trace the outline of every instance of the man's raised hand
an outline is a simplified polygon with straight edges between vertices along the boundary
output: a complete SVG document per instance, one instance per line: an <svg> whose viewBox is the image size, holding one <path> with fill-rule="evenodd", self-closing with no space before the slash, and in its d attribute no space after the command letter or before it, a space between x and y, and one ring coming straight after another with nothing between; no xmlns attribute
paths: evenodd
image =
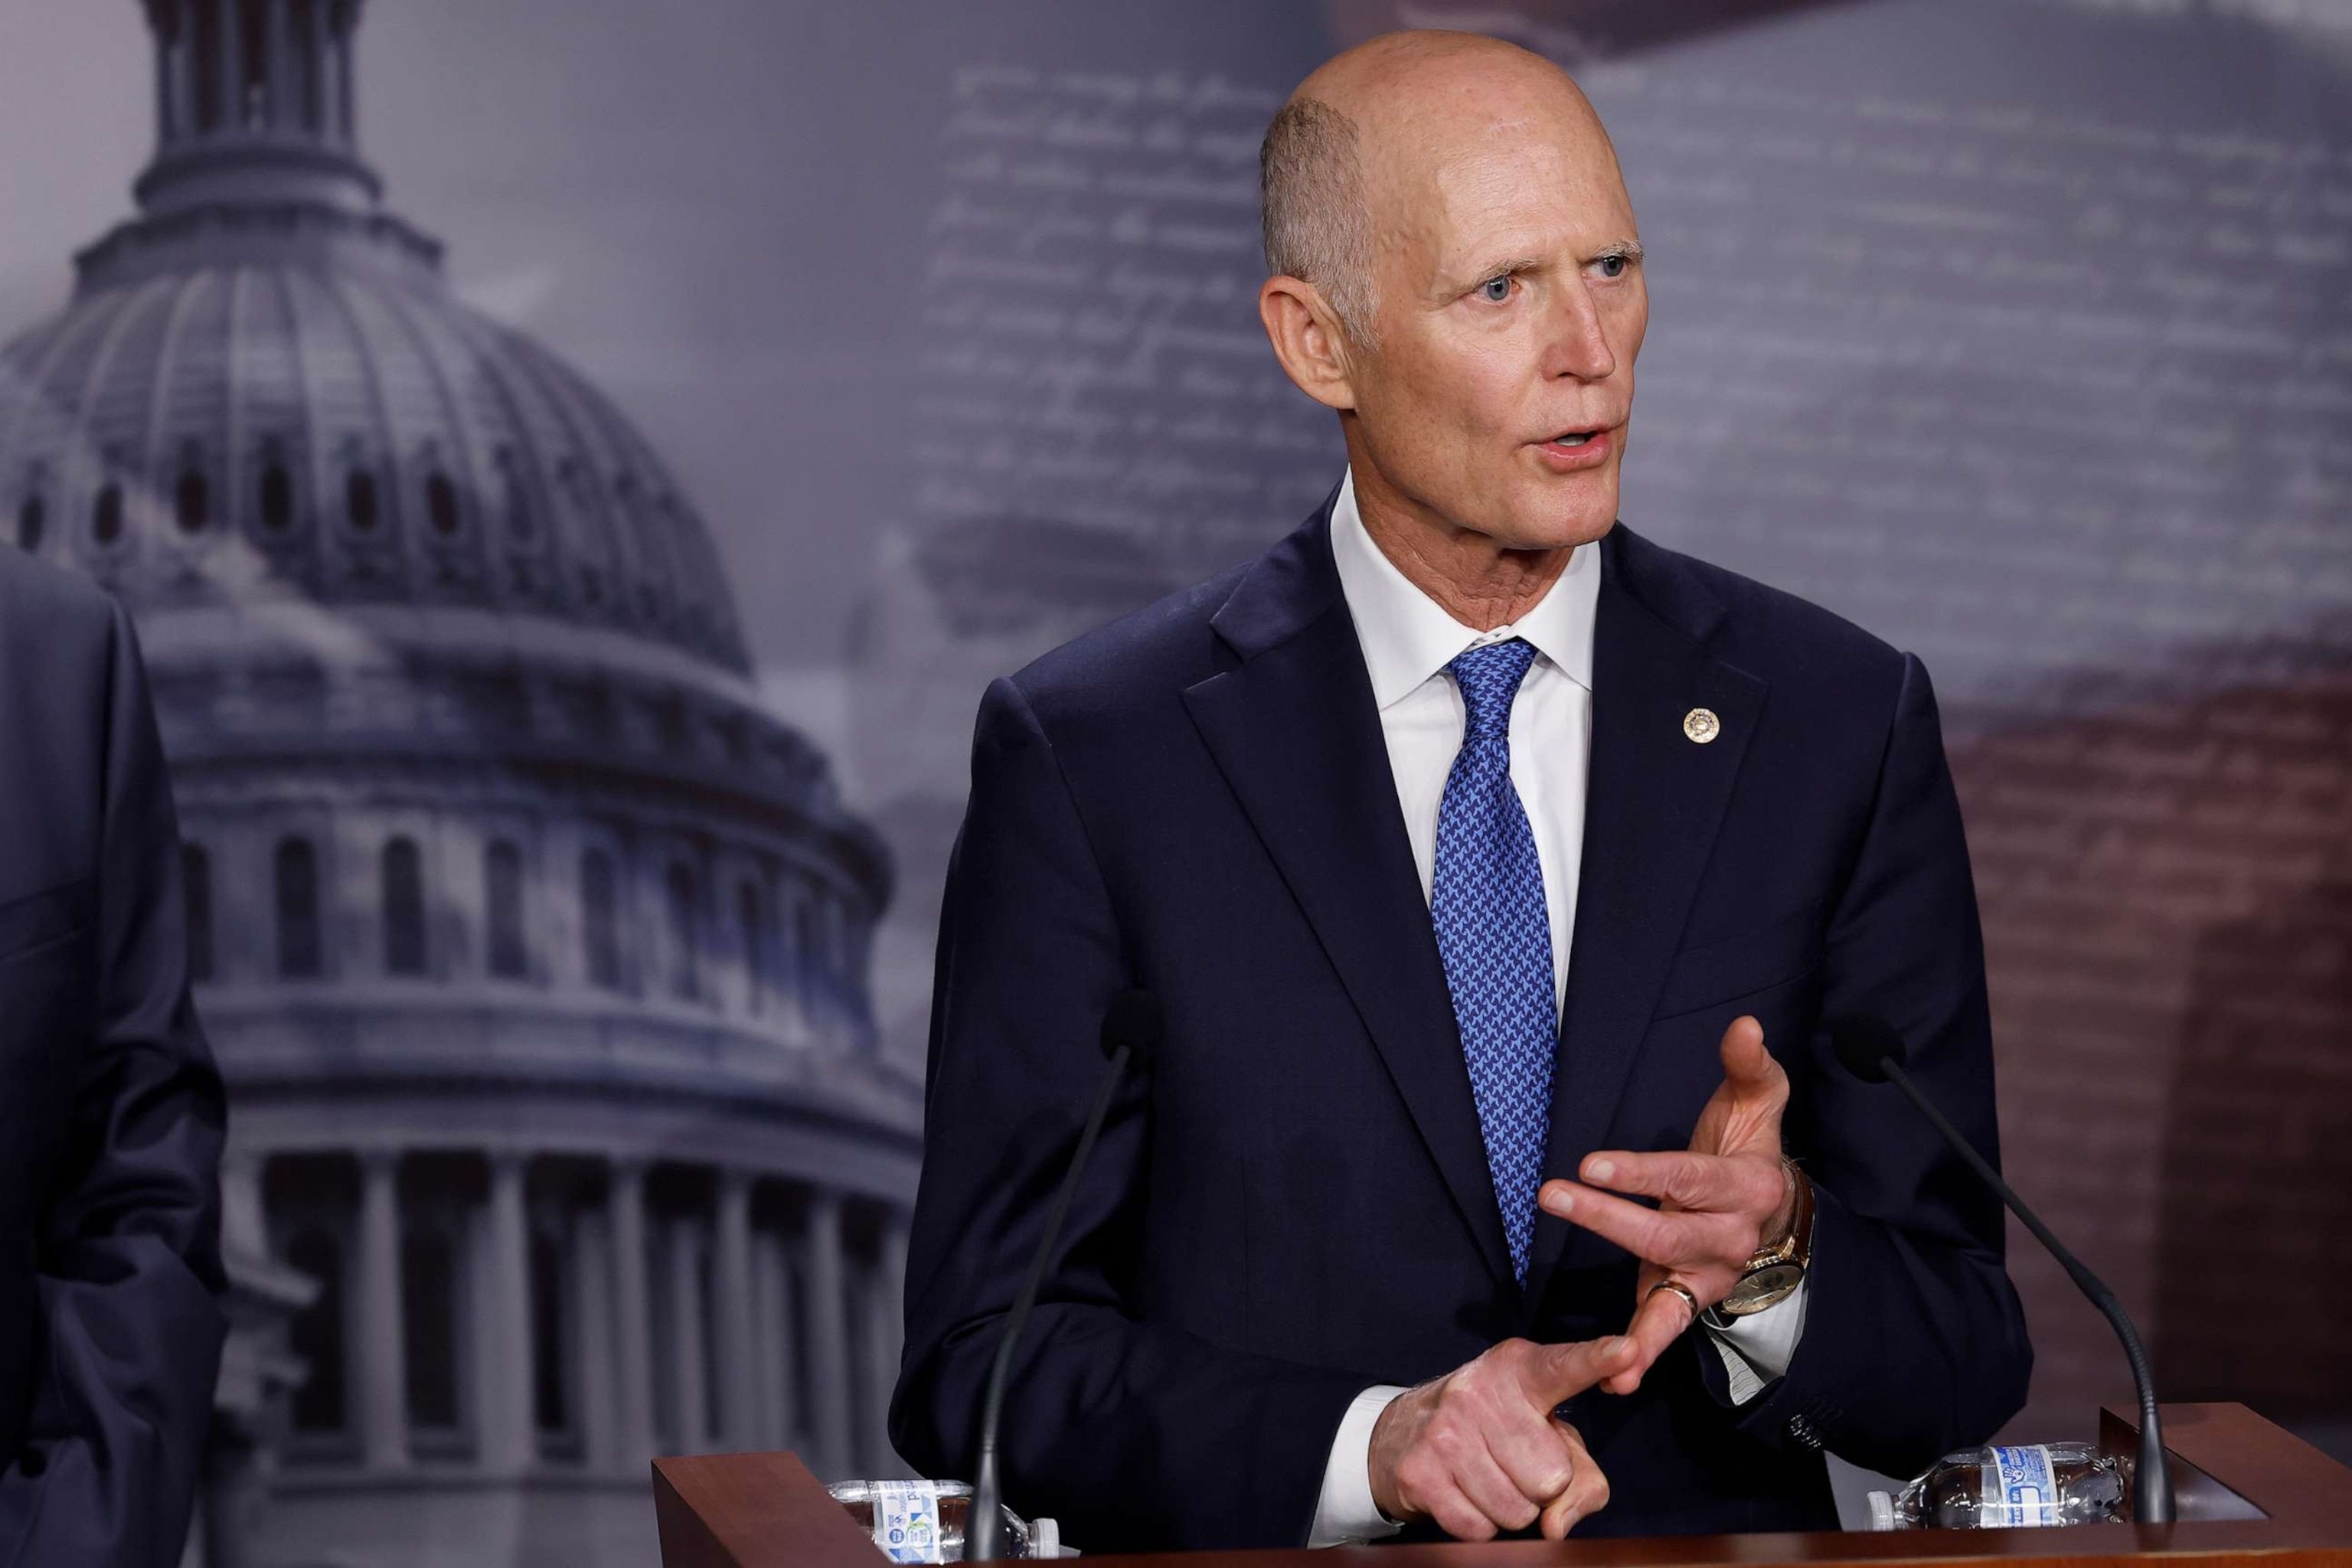
<svg viewBox="0 0 2352 1568"><path fill-rule="evenodd" d="M1727 1297L1764 1236L1777 1234L1787 1223L1794 1190L1781 1163L1780 1125L1790 1089L1786 1074L1765 1048L1761 1025L1745 1015L1729 1025L1719 1047L1725 1079L1704 1107L1685 1152L1595 1152L1581 1162L1581 1184L1556 1178L1543 1184L1538 1197L1542 1209L1613 1241L1643 1261L1637 1277L1635 1312L1626 1336L1635 1349L1629 1366L1611 1373L1601 1384L1609 1393L1631 1394L1660 1353L1691 1326L1695 1308L1673 1289L1655 1289L1667 1279L1691 1291L1700 1310ZM1612 1193L1658 1198L1655 1210Z"/></svg>
<svg viewBox="0 0 2352 1568"><path fill-rule="evenodd" d="M1612 1337L1591 1342L1546 1345L1516 1339L1503 1342L1454 1372L1407 1391L1388 1404L1373 1429L1369 1457L1372 1498L1384 1514L1399 1522L1431 1518L1454 1537L1476 1542L1541 1521L1543 1536L1557 1540L1608 1501L1608 1484L1573 1426L1551 1415L1556 1405L1632 1366L1635 1351L1629 1338Z"/></svg>

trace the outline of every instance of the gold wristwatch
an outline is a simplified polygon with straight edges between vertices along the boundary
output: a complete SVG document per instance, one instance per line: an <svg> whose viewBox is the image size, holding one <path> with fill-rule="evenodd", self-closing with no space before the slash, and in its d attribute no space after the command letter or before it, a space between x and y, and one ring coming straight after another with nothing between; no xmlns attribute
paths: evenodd
<svg viewBox="0 0 2352 1568"><path fill-rule="evenodd" d="M1784 1156L1782 1163L1791 1187L1790 1215L1783 1233L1751 1255L1743 1275L1729 1294L1708 1313L1709 1320L1733 1320L1759 1312L1784 1300L1801 1285L1810 1260L1814 1207L1813 1191L1809 1178ZM1727 1321L1714 1321L1713 1327L1727 1327Z"/></svg>

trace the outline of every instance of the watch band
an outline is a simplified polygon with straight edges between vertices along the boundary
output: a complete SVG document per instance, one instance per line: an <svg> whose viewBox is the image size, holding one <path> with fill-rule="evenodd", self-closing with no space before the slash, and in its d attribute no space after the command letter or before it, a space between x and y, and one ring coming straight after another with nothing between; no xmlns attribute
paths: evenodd
<svg viewBox="0 0 2352 1568"><path fill-rule="evenodd" d="M1764 1310L1789 1298L1801 1283L1810 1262L1814 1202L1811 1180L1784 1154L1781 1163L1791 1189L1790 1215L1783 1234L1752 1254L1740 1279L1729 1294L1703 1318L1709 1327L1726 1328L1735 1320Z"/></svg>
<svg viewBox="0 0 2352 1568"><path fill-rule="evenodd" d="M1812 1183L1793 1159L1784 1154L1780 1161L1790 1187L1790 1215L1780 1235L1762 1240L1748 1264L1749 1271L1777 1262L1795 1261L1801 1267L1809 1260L1814 1207Z"/></svg>

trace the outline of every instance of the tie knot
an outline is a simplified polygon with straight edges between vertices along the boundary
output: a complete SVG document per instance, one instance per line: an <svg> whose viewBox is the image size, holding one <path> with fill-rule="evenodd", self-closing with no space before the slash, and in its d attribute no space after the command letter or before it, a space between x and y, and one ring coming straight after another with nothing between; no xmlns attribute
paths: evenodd
<svg viewBox="0 0 2352 1568"><path fill-rule="evenodd" d="M1513 638L1465 651L1449 662L1465 708L1465 739L1486 739L1507 734L1508 718L1516 692L1536 657L1535 647L1522 639Z"/></svg>

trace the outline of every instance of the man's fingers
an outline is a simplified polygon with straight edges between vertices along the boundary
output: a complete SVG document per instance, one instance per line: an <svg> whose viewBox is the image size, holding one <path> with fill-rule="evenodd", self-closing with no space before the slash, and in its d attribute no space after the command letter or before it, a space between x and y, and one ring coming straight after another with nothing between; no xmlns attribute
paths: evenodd
<svg viewBox="0 0 2352 1568"><path fill-rule="evenodd" d="M1601 1236L1643 1259L1671 1268L1689 1260L1709 1256L1709 1227L1727 1223L1721 1215L1710 1212L1660 1211L1596 1189L1555 1179L1539 1189L1539 1205L1545 1211Z"/></svg>
<svg viewBox="0 0 2352 1568"><path fill-rule="evenodd" d="M1539 1521L1542 1536L1553 1540L1564 1539L1576 1524L1607 1504L1610 1490L1605 1477L1591 1458L1574 1426L1555 1417L1551 1423L1570 1452L1573 1472L1569 1486L1543 1507Z"/></svg>
<svg viewBox="0 0 2352 1568"><path fill-rule="evenodd" d="M1612 1336L1592 1341L1543 1345L1530 1363L1525 1390L1536 1408L1546 1410L1587 1390L1632 1364L1636 1351L1625 1336Z"/></svg>
<svg viewBox="0 0 2352 1568"><path fill-rule="evenodd" d="M1388 1405L1374 1426L1367 1459L1375 1500L1391 1518L1433 1520L1454 1537L1476 1542L1534 1526L1543 1508L1567 1497L1579 1513L1591 1511L1595 1489L1577 1474L1583 1454L1580 1439L1550 1415L1555 1405L1630 1363L1633 1348L1621 1338L1556 1346L1508 1339L1454 1373L1412 1389Z"/></svg>
<svg viewBox="0 0 2352 1568"><path fill-rule="evenodd" d="M1529 1501L1525 1517L1512 1528L1522 1528L1535 1521L1538 1507L1561 1495L1574 1482L1575 1452L1559 1436L1559 1423L1547 1411L1539 1413L1530 1407L1524 1419L1489 1425L1485 1432L1488 1451L1520 1496Z"/></svg>
<svg viewBox="0 0 2352 1568"><path fill-rule="evenodd" d="M1689 1329L1695 1318L1689 1302L1674 1289L1651 1289L1644 1294L1624 1337L1634 1349L1625 1365L1612 1368L1601 1385L1604 1391L1617 1395L1634 1393L1647 1371L1666 1350Z"/></svg>
<svg viewBox="0 0 2352 1568"><path fill-rule="evenodd" d="M1453 1479L1466 1499L1496 1530L1522 1531L1538 1519L1538 1505L1495 1458L1490 1447L1457 1460Z"/></svg>
<svg viewBox="0 0 2352 1568"><path fill-rule="evenodd" d="M1752 1188L1757 1173L1752 1164L1714 1154L1680 1151L1636 1153L1610 1151L1588 1155L1578 1171L1582 1182L1619 1193L1659 1198L1680 1208L1729 1213L1748 1205L1754 1198ZM1776 1169L1772 1177L1776 1191L1780 1179Z"/></svg>
<svg viewBox="0 0 2352 1568"><path fill-rule="evenodd" d="M1495 1523L1459 1488L1449 1483L1435 1489L1429 1497L1414 1500L1414 1510L1433 1521L1453 1538L1474 1542L1492 1539L1497 1531Z"/></svg>

